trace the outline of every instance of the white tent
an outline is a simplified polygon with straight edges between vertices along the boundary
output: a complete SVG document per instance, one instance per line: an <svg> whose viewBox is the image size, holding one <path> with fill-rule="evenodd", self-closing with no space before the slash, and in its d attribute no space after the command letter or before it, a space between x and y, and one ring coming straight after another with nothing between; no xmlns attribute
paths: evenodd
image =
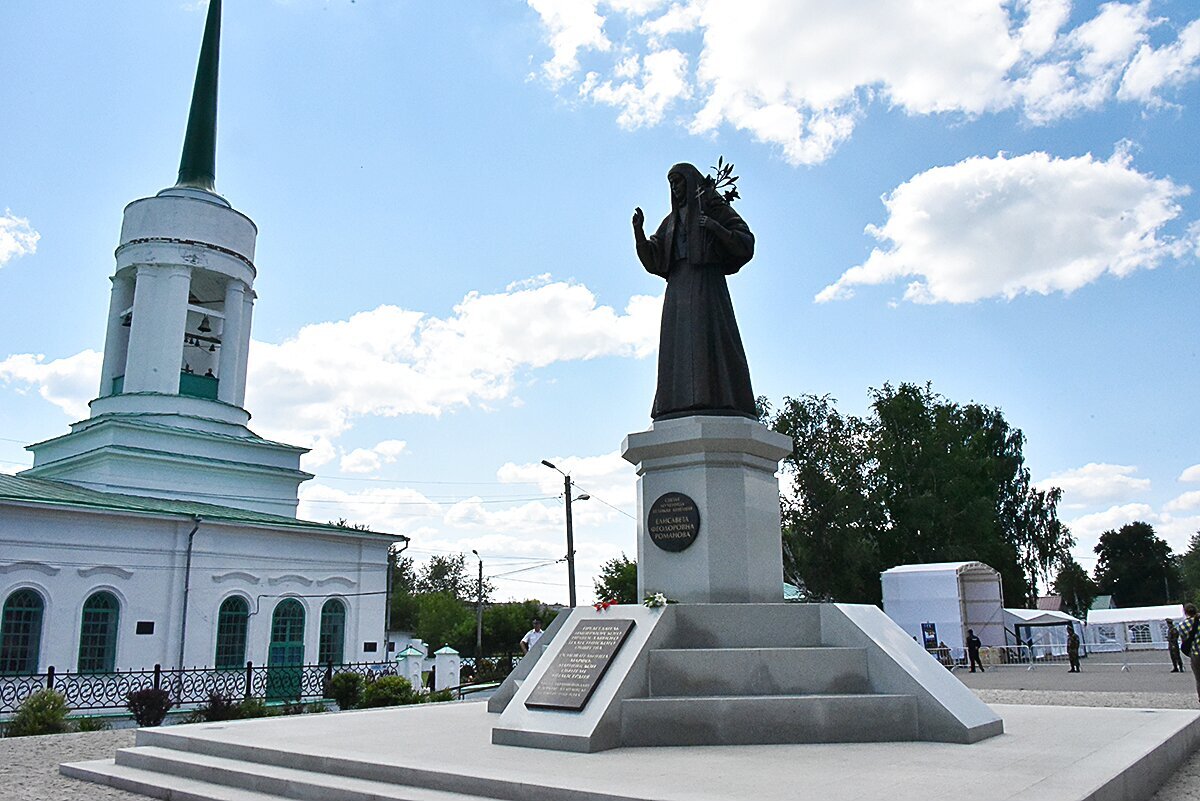
<svg viewBox="0 0 1200 801"><path fill-rule="evenodd" d="M1042 646L1048 646L1050 654L1063 656L1066 652L1066 625L1072 625L1082 640L1084 631L1084 622L1064 612L1039 609L1022 609L1004 608L1006 632L1016 637L1016 642L1011 644ZM1039 648L1036 653L1040 656L1046 652Z"/></svg>
<svg viewBox="0 0 1200 801"><path fill-rule="evenodd" d="M1094 651L1127 649L1134 650L1166 649L1167 645L1166 620L1170 619L1177 624L1184 616L1181 603L1152 606L1106 609L1094 609L1088 612L1087 641L1088 647Z"/></svg>
<svg viewBox="0 0 1200 801"><path fill-rule="evenodd" d="M940 642L951 648L964 648L967 629L972 629L984 646L1005 645L1002 591L999 572L981 562L948 562L897 566L883 572L881 578L884 612L910 635L927 645L926 638L932 636L934 645Z"/></svg>

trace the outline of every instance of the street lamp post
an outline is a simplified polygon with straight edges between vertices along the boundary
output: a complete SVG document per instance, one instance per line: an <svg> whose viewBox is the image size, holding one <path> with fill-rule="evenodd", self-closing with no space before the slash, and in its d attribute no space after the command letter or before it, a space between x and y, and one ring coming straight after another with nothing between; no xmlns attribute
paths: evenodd
<svg viewBox="0 0 1200 801"><path fill-rule="evenodd" d="M572 608L576 606L575 553L573 535L572 500L572 481L570 475L561 470L548 460L541 460L542 464L562 474L564 479L564 488L567 552L566 557L568 573L569 604ZM576 500L587 500L591 497L583 492Z"/></svg>
<svg viewBox="0 0 1200 801"><path fill-rule="evenodd" d="M472 553L479 559L478 571L477 594L477 606L476 615L477 619L476 634L475 665L475 676L477 681L480 674L482 659L482 627L483 605L483 564L482 559L477 550L472 549Z"/></svg>

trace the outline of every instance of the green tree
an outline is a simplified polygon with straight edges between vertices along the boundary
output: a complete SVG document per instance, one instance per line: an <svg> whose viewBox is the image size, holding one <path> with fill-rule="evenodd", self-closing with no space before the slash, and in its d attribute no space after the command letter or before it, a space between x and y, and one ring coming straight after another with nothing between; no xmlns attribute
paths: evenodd
<svg viewBox="0 0 1200 801"><path fill-rule="evenodd" d="M1183 588L1182 597L1194 603L1200 602L1200 530L1190 538L1188 550L1178 558L1177 563Z"/></svg>
<svg viewBox="0 0 1200 801"><path fill-rule="evenodd" d="M415 592L424 594L435 593L443 593L451 595L464 603L476 603L478 591L478 576L467 570L464 553L447 555L435 555L420 569L415 579ZM483 579L483 596L485 603L494 589L488 578Z"/></svg>
<svg viewBox="0 0 1200 801"><path fill-rule="evenodd" d="M816 596L877 604L880 599L879 572L902 563L979 560L1001 572L1006 597L1012 603L1032 603L1038 584L1047 585L1055 567L1068 558L1072 537L1056 516L1059 491L1034 489L1023 458L1024 434L1010 427L999 410L972 403L961 406L933 392L930 385L903 384L871 390L871 413L863 418L840 414L829 396L786 398L778 413L760 404L773 428L794 437L795 451L785 461L786 491L782 502L785 578Z"/></svg>
<svg viewBox="0 0 1200 801"><path fill-rule="evenodd" d="M1085 619L1096 595L1096 585L1084 569L1072 558L1063 565L1053 583L1054 592L1061 597L1064 610L1076 618Z"/></svg>
<svg viewBox="0 0 1200 801"><path fill-rule="evenodd" d="M388 630L414 631L417 625L418 603L416 597L416 574L413 558L402 556L394 560L391 570L391 595Z"/></svg>
<svg viewBox="0 0 1200 801"><path fill-rule="evenodd" d="M484 610L483 621L483 644L485 654L489 656L504 656L511 660L516 655L520 653L519 641L532 626L532 621L536 618L541 620L544 627L548 627L557 613L537 600L526 600L521 602L492 604Z"/></svg>
<svg viewBox="0 0 1200 801"><path fill-rule="evenodd" d="M1179 593L1181 586L1179 570L1169 545L1156 535L1152 525L1142 521L1135 521L1115 530L1103 532L1095 549L1099 559L1095 569L1095 579L1098 594L1111 594L1118 608L1169 603Z"/></svg>
<svg viewBox="0 0 1200 801"><path fill-rule="evenodd" d="M473 653L474 647L476 622L474 613L458 599L446 592L416 594L417 608L415 635L429 645L432 652L447 644L463 654Z"/></svg>
<svg viewBox="0 0 1200 801"><path fill-rule="evenodd" d="M637 564L622 553L619 557L613 558L602 564L600 573L594 580L594 590L597 603L606 600L624 604L634 604L640 601L637 595Z"/></svg>
<svg viewBox="0 0 1200 801"><path fill-rule="evenodd" d="M784 483L788 489L781 494L785 580L797 586L806 587L808 595L857 602L878 602L880 594L876 533L883 527L882 509L875 503L871 485L869 428L863 420L839 414L831 397L806 395L799 398L786 398L776 414L763 398L758 405L775 430L794 438L794 451L783 461Z"/></svg>

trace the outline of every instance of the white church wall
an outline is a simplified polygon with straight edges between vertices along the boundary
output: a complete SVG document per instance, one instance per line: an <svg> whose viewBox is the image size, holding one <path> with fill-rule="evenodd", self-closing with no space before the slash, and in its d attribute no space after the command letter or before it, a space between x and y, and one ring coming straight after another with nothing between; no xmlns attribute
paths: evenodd
<svg viewBox="0 0 1200 801"><path fill-rule="evenodd" d="M52 664L58 672L77 670L83 603L95 592L108 591L120 602L114 668L121 670L175 667L178 663L187 540L195 521L188 518L146 517L98 510L72 511L0 504L0 605L18 589L31 588L45 602L37 668L42 673ZM304 662L317 662L321 607L327 598L339 597L346 605L344 661L385 660L384 621L388 537L351 532L339 533L201 522L194 537L183 665L189 667L214 665L219 604L232 595L241 595L249 605L246 658L261 666L267 664L273 610L284 597L295 597L305 609ZM153 634L137 634L137 622L153 623ZM374 653L363 648L370 641L377 644Z"/></svg>

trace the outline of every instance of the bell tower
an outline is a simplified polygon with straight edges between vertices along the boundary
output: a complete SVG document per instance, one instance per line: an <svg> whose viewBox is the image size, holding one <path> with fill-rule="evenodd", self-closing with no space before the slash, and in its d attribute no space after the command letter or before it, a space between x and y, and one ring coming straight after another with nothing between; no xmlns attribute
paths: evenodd
<svg viewBox="0 0 1200 801"><path fill-rule="evenodd" d="M87 420L73 424L69 434L29 446L35 463L24 475L55 479L110 492L197 501L295 516L298 484L312 476L299 470L299 457L306 449L261 439L246 427L251 417L244 405L256 268L254 262L257 227L215 191L216 130L221 0L210 0L177 183L151 197L134 201L125 208L112 285L100 386Z"/></svg>

